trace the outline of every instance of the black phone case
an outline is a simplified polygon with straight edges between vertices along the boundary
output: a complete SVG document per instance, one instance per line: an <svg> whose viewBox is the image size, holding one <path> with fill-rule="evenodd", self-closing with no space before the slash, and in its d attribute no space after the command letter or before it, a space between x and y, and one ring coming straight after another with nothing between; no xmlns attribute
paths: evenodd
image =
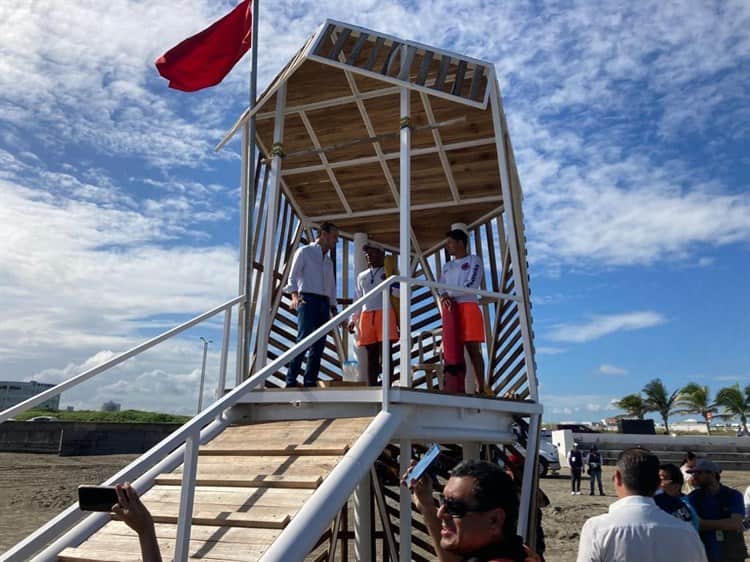
<svg viewBox="0 0 750 562"><path fill-rule="evenodd" d="M113 506L118 503L116 491L114 487L106 486L79 486L78 491L79 508L83 511L110 512Z"/></svg>

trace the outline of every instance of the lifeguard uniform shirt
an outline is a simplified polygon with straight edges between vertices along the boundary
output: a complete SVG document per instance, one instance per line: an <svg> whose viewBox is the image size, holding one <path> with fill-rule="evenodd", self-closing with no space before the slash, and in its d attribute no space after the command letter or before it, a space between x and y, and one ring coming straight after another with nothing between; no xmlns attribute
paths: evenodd
<svg viewBox="0 0 750 562"><path fill-rule="evenodd" d="M467 256L449 261L444 265L439 282L443 284L454 286L476 289L480 288L484 273L483 263L480 257L473 255L467 255ZM466 302L478 302L478 295L474 294L447 290L441 290L441 294L445 294L449 296L459 303Z"/></svg>

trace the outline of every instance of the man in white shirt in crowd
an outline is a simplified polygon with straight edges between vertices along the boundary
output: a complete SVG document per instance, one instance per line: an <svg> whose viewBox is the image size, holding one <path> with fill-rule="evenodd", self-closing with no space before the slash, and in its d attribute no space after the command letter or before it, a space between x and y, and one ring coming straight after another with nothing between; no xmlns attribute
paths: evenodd
<svg viewBox="0 0 750 562"><path fill-rule="evenodd" d="M660 483L658 458L647 450L639 448L632 448L624 451L618 456L614 478L616 494L619 499L610 506L608 513L593 517L587 520L581 531L577 562L661 562L672 560L683 562L706 562L706 554L698 535L689 524L666 513L655 504L653 496Z"/></svg>
<svg viewBox="0 0 750 562"><path fill-rule="evenodd" d="M457 309L461 336L472 363L476 384L476 394L485 394L484 363L481 351L481 343L485 341L484 322L478 303L478 297L474 294L440 289L440 305L449 310ZM442 284L479 290L484 274L484 267L480 257L468 254L468 245L469 239L466 225L462 223L454 223L447 234L446 250L454 259L444 265L439 281Z"/></svg>
<svg viewBox="0 0 750 562"><path fill-rule="evenodd" d="M367 357L367 369L368 385L373 386L377 385L378 374L382 369L382 343L383 339L382 294L378 293L371 296L363 306L362 312L358 311L352 314L348 327L351 334L358 328L358 337L357 344L366 349ZM355 284L355 294L357 300L387 278L384 267L385 253L383 249L372 242L365 244L363 248L369 267L357 276ZM391 342L398 340L398 330L393 308L389 305L389 338Z"/></svg>
<svg viewBox="0 0 750 562"><path fill-rule="evenodd" d="M298 248L294 254L288 284L283 290L291 295L291 308L297 312L298 318L297 343L309 335L329 320L331 313L336 313L335 277L331 253L335 251L339 233L338 229L333 223L325 222L320 225L318 237L313 243ZM327 335L312 344L307 353L307 360L303 378L305 387L316 387L321 359ZM286 388L298 387L297 379L305 352L301 352L291 361L288 367L286 377Z"/></svg>

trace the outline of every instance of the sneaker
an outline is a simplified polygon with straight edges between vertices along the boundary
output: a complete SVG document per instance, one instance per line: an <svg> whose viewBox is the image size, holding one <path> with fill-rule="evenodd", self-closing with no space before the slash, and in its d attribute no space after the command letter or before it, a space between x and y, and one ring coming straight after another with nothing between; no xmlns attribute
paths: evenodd
<svg viewBox="0 0 750 562"><path fill-rule="evenodd" d="M576 495L576 492L575 491L571 491L571 495Z"/></svg>
<svg viewBox="0 0 750 562"><path fill-rule="evenodd" d="M591 493L588 495L593 496L595 495L594 492L589 492Z"/></svg>
<svg viewBox="0 0 750 562"><path fill-rule="evenodd" d="M580 495L579 496L582 494L580 493L582 492L578 491L577 490L576 495Z"/></svg>

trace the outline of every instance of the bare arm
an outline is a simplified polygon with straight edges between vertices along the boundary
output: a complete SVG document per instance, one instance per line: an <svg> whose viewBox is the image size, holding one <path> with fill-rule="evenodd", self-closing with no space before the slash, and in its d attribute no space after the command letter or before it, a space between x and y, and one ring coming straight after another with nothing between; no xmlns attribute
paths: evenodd
<svg viewBox="0 0 750 562"><path fill-rule="evenodd" d="M163 562L156 537L154 522L150 513L140 500L136 491L127 483L116 486L118 502L112 509L113 513L135 531L138 535L143 562Z"/></svg>

